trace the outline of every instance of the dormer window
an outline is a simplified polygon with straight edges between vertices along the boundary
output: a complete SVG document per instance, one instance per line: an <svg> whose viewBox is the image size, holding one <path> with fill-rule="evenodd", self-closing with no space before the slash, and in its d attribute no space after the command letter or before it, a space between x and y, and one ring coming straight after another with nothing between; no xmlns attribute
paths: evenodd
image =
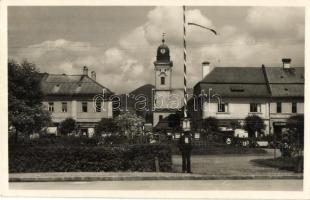
<svg viewBox="0 0 310 200"><path fill-rule="evenodd" d="M233 92L244 92L244 88L240 86L233 86L229 88L231 89L230 90Z"/></svg>

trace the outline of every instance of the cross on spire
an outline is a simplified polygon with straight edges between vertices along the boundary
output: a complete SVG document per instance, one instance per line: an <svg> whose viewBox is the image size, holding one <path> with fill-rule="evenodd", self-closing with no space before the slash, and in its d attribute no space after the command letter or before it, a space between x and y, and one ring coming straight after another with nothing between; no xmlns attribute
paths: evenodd
<svg viewBox="0 0 310 200"><path fill-rule="evenodd" d="M165 43L165 34L167 33L163 32L162 35L162 43Z"/></svg>

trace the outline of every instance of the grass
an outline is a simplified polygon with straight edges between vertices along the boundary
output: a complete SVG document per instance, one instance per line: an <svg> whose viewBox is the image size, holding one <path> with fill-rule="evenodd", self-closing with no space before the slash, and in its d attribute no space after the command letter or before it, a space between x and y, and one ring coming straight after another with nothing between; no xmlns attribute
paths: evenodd
<svg viewBox="0 0 310 200"><path fill-rule="evenodd" d="M275 159L271 158L272 159L255 159L251 161L259 165L264 166L276 168L283 170L287 170L297 172L303 172L303 156L298 156L300 157L295 157L287 158L279 157Z"/></svg>

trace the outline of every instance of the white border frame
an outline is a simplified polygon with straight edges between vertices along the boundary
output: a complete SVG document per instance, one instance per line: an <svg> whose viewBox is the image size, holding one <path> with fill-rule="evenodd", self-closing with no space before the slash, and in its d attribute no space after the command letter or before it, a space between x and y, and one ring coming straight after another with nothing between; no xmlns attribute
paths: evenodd
<svg viewBox="0 0 310 200"><path fill-rule="evenodd" d="M81 191L77 190L15 190L9 189L8 181L8 146L7 142L8 138L8 123L7 115L8 111L7 86L7 52L8 47L7 34L7 6L90 6L135 5L152 6L156 5L177 6L185 5L208 6L214 5L217 6L278 6L305 7L305 90L305 121L309 121L310 117L309 97L310 97L309 77L310 73L310 56L308 58L306 55L310 55L309 45L310 30L309 26L310 18L309 7L310 9L310 2L306 0L256 0L252 1L248 0L238 0L236 3L231 0L180 0L176 2L175 0L150 0L146 1L136 0L88 0L90 1L82 0L47 0L43 1L39 0L0 0L0 22L1 26L0 31L0 43L1 49L5 49L6 51L0 51L0 83L1 87L0 100L0 105L1 117L0 126L2 129L0 136L0 149L1 157L0 162L1 194L6 196L31 197L94 197L117 198L180 198L184 199L201 198L206 198L223 199L223 198L236 199L310 199L309 171L310 167L310 159L305 159L304 165L305 173L304 171L303 191L298 192L278 191L192 191L144 190L85 190ZM305 158L309 158L310 130L309 123L305 123L305 139Z"/></svg>

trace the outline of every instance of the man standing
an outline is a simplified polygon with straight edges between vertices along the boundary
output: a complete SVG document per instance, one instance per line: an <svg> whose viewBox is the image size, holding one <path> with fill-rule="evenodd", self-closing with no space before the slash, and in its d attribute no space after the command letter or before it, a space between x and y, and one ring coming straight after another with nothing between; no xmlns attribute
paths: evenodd
<svg viewBox="0 0 310 200"><path fill-rule="evenodd" d="M191 156L192 144L192 140L190 132L184 132L180 138L179 143L179 148L182 154L182 172L185 173L192 173L191 168Z"/></svg>

